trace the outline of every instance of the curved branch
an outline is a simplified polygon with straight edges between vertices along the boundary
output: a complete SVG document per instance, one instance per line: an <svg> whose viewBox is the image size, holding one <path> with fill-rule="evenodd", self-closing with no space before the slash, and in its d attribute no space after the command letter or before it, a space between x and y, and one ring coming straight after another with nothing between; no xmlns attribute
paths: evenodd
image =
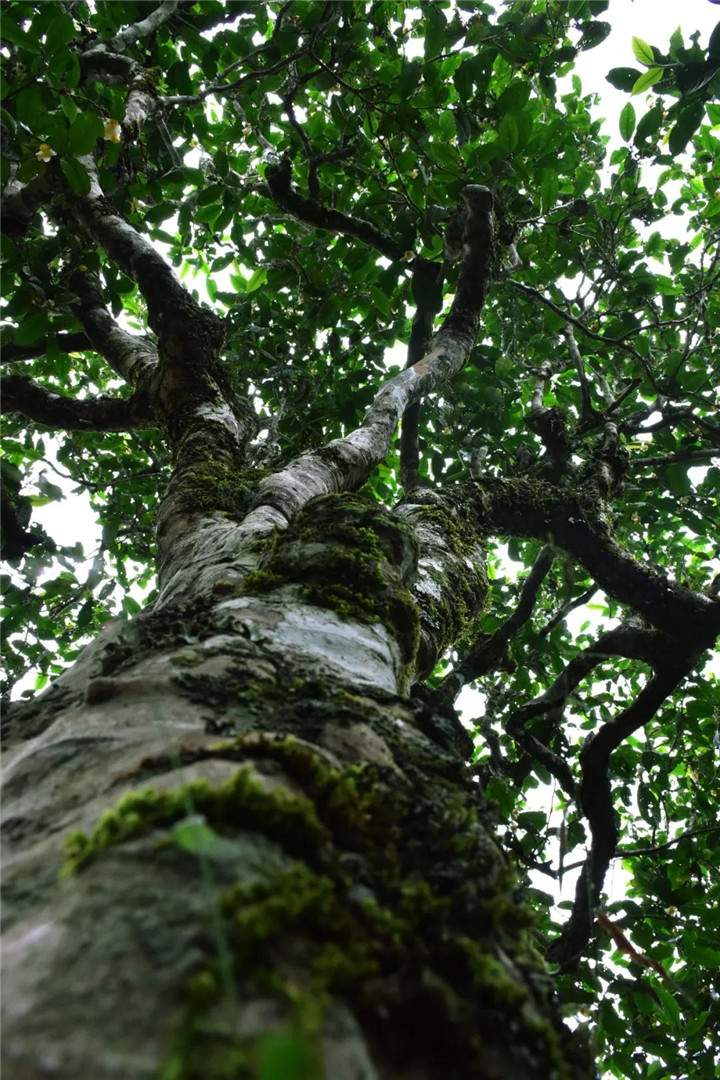
<svg viewBox="0 0 720 1080"><path fill-rule="evenodd" d="M481 635L474 644L464 655L454 669L449 672L437 688L438 698L454 700L464 685L494 669L502 659L510 639L530 618L541 586L553 562L554 554L552 546L545 546L541 550L522 586L516 609L501 626L490 635Z"/></svg>
<svg viewBox="0 0 720 1080"><path fill-rule="evenodd" d="M603 503L592 489L579 494L542 481L520 477L511 480L489 479L468 482L464 487L469 505L474 505L479 516L490 530L515 536L548 540L575 558L588 572L598 585L621 602L633 608L651 623L674 639L682 641L685 649L691 647L706 648L711 646L720 631L720 602L686 588L673 581L658 567L638 561L614 539L605 518Z"/></svg>
<svg viewBox="0 0 720 1080"><path fill-rule="evenodd" d="M31 420L49 427L72 430L122 431L153 426L155 422L146 394L138 393L127 399L114 398L106 396L86 400L70 398L53 392L22 376L11 375L3 377L0 381L3 403L3 412L17 413Z"/></svg>
<svg viewBox="0 0 720 1080"><path fill-rule="evenodd" d="M304 197L293 187L291 165L290 159L284 156L279 163L268 166L266 170L266 181L272 198L279 207L300 221L326 231L355 237L379 251L386 257L394 261L402 258L404 254L403 246L394 241L371 223L324 206L315 200Z"/></svg>
<svg viewBox="0 0 720 1080"><path fill-rule="evenodd" d="M679 664L674 664L656 672L648 681L636 699L613 720L605 724L587 740L580 754L581 776L578 793L578 802L589 823L592 838L590 850L577 882L574 902L570 918L548 950L548 957L566 970L574 965L591 938L594 917L609 864L616 852L618 832L609 778L609 765L612 752L626 738L649 721L694 665L694 657Z"/></svg>
<svg viewBox="0 0 720 1080"><path fill-rule="evenodd" d="M408 347L406 368L410 368L419 361L428 350L435 315L441 310L444 266L417 257L414 264L411 287L416 306ZM406 410L402 418L400 445L400 484L406 492L420 484L419 469L419 448L418 444L420 403L415 401Z"/></svg>
<svg viewBox="0 0 720 1080"><path fill-rule="evenodd" d="M572 611L586 603L593 597L598 590L597 586L594 584L578 596L564 604L548 621L538 633L538 637L542 638L546 636Z"/></svg>
<svg viewBox="0 0 720 1080"><path fill-rule="evenodd" d="M148 305L148 322L159 338L160 350L169 361L200 370L205 369L216 354L224 337L223 321L210 310L201 306L181 283L165 259L146 238L125 221L105 197L99 185L93 159L85 157L81 161L91 176L91 192L86 196L74 196L70 203L80 223L107 251L119 266L136 282Z"/></svg>

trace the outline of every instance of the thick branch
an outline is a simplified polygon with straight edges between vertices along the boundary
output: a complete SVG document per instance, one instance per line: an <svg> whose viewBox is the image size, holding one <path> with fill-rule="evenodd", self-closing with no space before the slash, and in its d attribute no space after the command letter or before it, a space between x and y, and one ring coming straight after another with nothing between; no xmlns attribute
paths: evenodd
<svg viewBox="0 0 720 1080"><path fill-rule="evenodd" d="M604 518L602 502L590 492L578 494L541 481L518 478L511 480L487 479L479 484L472 481L464 486L469 504L473 503L489 529L513 536L530 536L543 540L549 540L575 558L604 590L645 617L648 621L674 638L705 648L711 646L720 629L720 603L684 587L671 580L660 568L639 562L614 539Z"/></svg>
<svg viewBox="0 0 720 1080"><path fill-rule="evenodd" d="M443 266L418 258L415 262L412 281L412 291L416 306L409 342L406 367L410 368L420 360L428 350L435 315L442 309ZM400 447L400 484L406 492L419 485L419 448L418 443L420 403L415 402L406 409L402 419Z"/></svg>
<svg viewBox="0 0 720 1080"><path fill-rule="evenodd" d="M49 427L71 430L122 431L152 426L155 422L146 395L137 393L127 400L104 396L89 400L73 399L48 390L21 376L12 375L3 377L0 382L4 412L18 413L31 420Z"/></svg>
<svg viewBox="0 0 720 1080"><path fill-rule="evenodd" d="M578 795L579 804L590 825L592 839L590 851L578 879L572 912L559 937L549 946L548 957L563 968L572 967L590 940L594 918L608 866L616 851L618 832L610 785L609 766L612 751L626 738L650 720L692 667L695 658L680 664L669 664L654 674L634 701L613 720L605 724L587 741L580 754L582 775Z"/></svg>
<svg viewBox="0 0 720 1080"><path fill-rule="evenodd" d="M157 349L149 339L133 336L120 328L105 307L97 278L79 272L73 275L71 284L80 301L74 308L75 313L84 326L92 348L101 354L116 372L133 386L138 386L144 377L157 366Z"/></svg>
<svg viewBox="0 0 720 1080"><path fill-rule="evenodd" d="M465 252L454 300L448 315L432 340L429 352L418 362L383 384L360 427L344 438L335 440L315 451L303 455L262 483L256 508L246 521L251 530L256 522L248 520L266 507L273 507L287 523L308 500L318 495L354 489L362 485L376 465L385 457L399 420L409 405L459 372L465 363L476 336L481 311L490 282L495 236L491 192L475 185L464 188L463 199L466 210Z"/></svg>
<svg viewBox="0 0 720 1080"><path fill-rule="evenodd" d="M631 467L658 467L678 463L685 463L690 464L711 461L716 458L720 459L720 447L711 447L707 448L692 448L658 457L639 457L631 459Z"/></svg>
<svg viewBox="0 0 720 1080"><path fill-rule="evenodd" d="M72 198L71 205L79 221L95 239L101 243L119 266L136 281L148 304L148 320L159 339L160 350L165 360L198 369L206 368L217 352L224 336L223 322L212 312L200 306L180 282L162 255L139 233L121 217L109 201L105 199L96 177L94 163L91 158L83 158L83 164L90 173L92 185L88 196Z"/></svg>
<svg viewBox="0 0 720 1080"><path fill-rule="evenodd" d="M178 5L178 0L164 0L150 14L143 19L121 30L110 40L109 45L112 50L122 52L140 40L151 35L173 15Z"/></svg>

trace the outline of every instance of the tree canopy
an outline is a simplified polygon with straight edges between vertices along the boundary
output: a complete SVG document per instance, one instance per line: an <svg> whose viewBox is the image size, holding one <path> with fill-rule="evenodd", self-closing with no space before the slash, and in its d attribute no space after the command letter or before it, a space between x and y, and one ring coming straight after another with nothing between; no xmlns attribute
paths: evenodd
<svg viewBox="0 0 720 1080"><path fill-rule="evenodd" d="M168 0L164 3L6 0L2 11L3 271L3 547L8 690L31 668L41 689L113 615L133 616L154 599L156 511L174 466L165 417L154 412L152 382L158 330L154 308L163 273L127 235L148 241L224 333L218 382L253 408L248 469L267 478L358 428L382 386L424 358L432 330L466 288L471 219L492 214L495 236L477 339L443 371L432 371L361 489L389 508L415 488L453 492L473 478L515 483L516 499L489 541L490 600L482 613L457 630L425 687L448 704L470 682L482 693L473 729L477 765L504 844L530 879L540 932L549 940L582 909L582 895L555 905L558 883L584 860L587 845L601 884L610 861L622 859L628 886L609 899L591 935L553 957L564 1011L591 1021L608 1076L713 1078L720 1013L720 833L716 820L720 690L706 652L716 632L698 628L717 595L720 416L720 33L632 41L637 67L610 69L608 82L628 94L612 154L598 107L603 86L584 86L573 70L576 57L606 39L614 13L603 0L484 2ZM32 519L32 511L76 488L87 492L102 528L101 547L59 546ZM595 532L582 530L591 502Z"/></svg>

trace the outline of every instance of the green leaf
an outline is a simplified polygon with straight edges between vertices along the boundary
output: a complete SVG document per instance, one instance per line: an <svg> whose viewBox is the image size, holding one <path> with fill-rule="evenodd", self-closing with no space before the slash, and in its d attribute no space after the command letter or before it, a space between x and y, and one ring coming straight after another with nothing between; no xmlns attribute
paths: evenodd
<svg viewBox="0 0 720 1080"><path fill-rule="evenodd" d="M426 7L425 22L424 54L426 61L443 51L443 46L447 24L444 14L438 6L433 4Z"/></svg>
<svg viewBox="0 0 720 1080"><path fill-rule="evenodd" d="M670 489L677 495L682 496L686 496L692 493L692 485L688 476L688 466L680 463L673 463L667 467L666 471L667 479Z"/></svg>
<svg viewBox="0 0 720 1080"><path fill-rule="evenodd" d="M90 177L85 168L74 158L62 158L60 162L61 169L72 190L79 195L86 195L90 190L91 184Z"/></svg>
<svg viewBox="0 0 720 1080"><path fill-rule="evenodd" d="M655 62L654 52L651 46L639 37L632 36L632 50L636 59L645 66L653 66Z"/></svg>
<svg viewBox="0 0 720 1080"><path fill-rule="evenodd" d="M708 47L708 54L710 58L720 60L720 21L714 28L710 36Z"/></svg>
<svg viewBox="0 0 720 1080"><path fill-rule="evenodd" d="M585 50L591 49L599 45L607 38L613 28L610 23L603 21L595 21L588 23L584 23L582 27L583 33L579 43L579 48Z"/></svg>
<svg viewBox="0 0 720 1080"><path fill-rule="evenodd" d="M661 80L664 74L663 69L656 67L652 67L638 77L632 88L632 94L640 93Z"/></svg>
<svg viewBox="0 0 720 1080"><path fill-rule="evenodd" d="M14 336L14 342L18 345L26 345L31 344L39 340L47 333L49 326L49 321L47 313L41 311L32 314L23 320L22 326L17 330Z"/></svg>
<svg viewBox="0 0 720 1080"><path fill-rule="evenodd" d="M631 102L627 102L620 113L619 124L620 134L627 143L630 139L634 131L636 122L636 116L634 108Z"/></svg>
<svg viewBox="0 0 720 1080"><path fill-rule="evenodd" d="M49 55L55 54L60 50L65 48L75 37L75 29L71 18L64 14L59 14L53 18L46 32L46 48Z"/></svg>
<svg viewBox="0 0 720 1080"><path fill-rule="evenodd" d="M551 168L547 168L542 170L541 179L541 187L540 185L542 211L546 212L554 206L556 200L559 184L556 170Z"/></svg>
<svg viewBox="0 0 720 1080"><path fill-rule="evenodd" d="M498 125L498 133L505 147L511 152L516 149L519 141L519 131L517 122L515 118L512 114L508 113L500 118Z"/></svg>
<svg viewBox="0 0 720 1080"><path fill-rule="evenodd" d="M627 92L631 92L638 78L642 73L634 68L626 67L612 68L606 76L606 80L616 88Z"/></svg>
<svg viewBox="0 0 720 1080"><path fill-rule="evenodd" d="M635 145L639 146L647 139L658 131L662 123L664 115L664 110L662 104L658 103L642 117L637 127L635 135Z"/></svg>
<svg viewBox="0 0 720 1080"><path fill-rule="evenodd" d="M657 980L652 980L652 986L662 1006L663 1012L675 1028L679 1029L681 1025L681 1013L680 1008L674 996Z"/></svg>
<svg viewBox="0 0 720 1080"><path fill-rule="evenodd" d="M503 91L498 100L495 107L496 113L500 116L507 112L515 112L520 111L527 102L530 95L530 84L525 80L515 80Z"/></svg>
<svg viewBox="0 0 720 1080"><path fill-rule="evenodd" d="M90 154L94 150L97 140L103 136L103 124L98 115L91 113L85 113L79 115L75 121L70 126L68 138L68 146L71 153L78 156Z"/></svg>
<svg viewBox="0 0 720 1080"><path fill-rule="evenodd" d="M267 282L267 269L264 267L257 267L245 285L245 290L248 294L254 292Z"/></svg>
<svg viewBox="0 0 720 1080"><path fill-rule="evenodd" d="M696 102L683 110L670 132L668 141L670 152L674 155L683 151L701 123L704 115L704 103Z"/></svg>
<svg viewBox="0 0 720 1080"><path fill-rule="evenodd" d="M454 73L453 77L453 81L461 100L466 101L472 97L474 81L475 62L471 60L464 60Z"/></svg>
<svg viewBox="0 0 720 1080"><path fill-rule="evenodd" d="M19 48L34 54L39 54L41 50L39 42L30 34L23 30L7 16L4 11L0 20L0 38L10 42Z"/></svg>
<svg viewBox="0 0 720 1080"><path fill-rule="evenodd" d="M46 131L47 110L43 101L41 90L39 84L34 84L23 89L16 95L15 114L18 121L27 125L34 133L39 134Z"/></svg>

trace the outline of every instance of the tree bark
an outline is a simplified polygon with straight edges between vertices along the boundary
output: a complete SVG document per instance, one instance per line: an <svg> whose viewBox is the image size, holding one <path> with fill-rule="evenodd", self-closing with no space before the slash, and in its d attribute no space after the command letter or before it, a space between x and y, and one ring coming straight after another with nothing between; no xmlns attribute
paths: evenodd
<svg viewBox="0 0 720 1080"><path fill-rule="evenodd" d="M311 501L242 583L217 581L204 598L173 602L107 628L66 675L36 701L10 710L6 762L6 1075L31 1080L42 1077L254 1078L282 1048L305 1061L308 1078L579 1078L594 1075L585 1050L562 1025L551 1001L551 984L533 942L532 916L516 897L514 876L486 821L481 790L466 765L470 743L454 712L408 696L421 634L413 591L419 551L408 522L358 495L329 495Z"/></svg>

